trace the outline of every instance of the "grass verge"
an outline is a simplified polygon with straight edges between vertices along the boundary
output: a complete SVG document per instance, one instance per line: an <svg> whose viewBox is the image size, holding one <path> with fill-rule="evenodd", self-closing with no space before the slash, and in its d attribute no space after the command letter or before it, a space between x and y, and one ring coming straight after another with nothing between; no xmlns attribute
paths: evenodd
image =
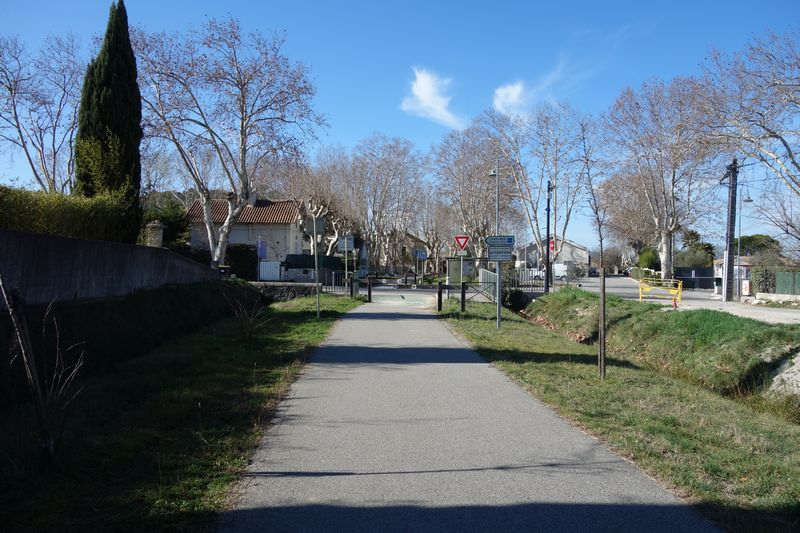
<svg viewBox="0 0 800 533"><path fill-rule="evenodd" d="M793 325L774 325L713 310L667 311L661 306L624 300L610 295L607 303L608 331L607 336L608 350L618 357L703 386L716 392L744 394L760 390L768 380L770 370L800 348L800 327ZM578 289L563 289L538 299L525 310L533 319L575 339L585 342L592 342L597 338L598 322L597 314L598 296Z"/></svg>
<svg viewBox="0 0 800 533"><path fill-rule="evenodd" d="M800 427L712 392L703 387L664 375L623 359L609 358L607 379L601 383L597 378L595 348L566 338L504 310L502 328L498 333L494 321L495 307L490 304L469 304L466 313L459 314L457 304L449 302L443 313L452 327L466 337L481 354L563 415L605 441L612 449L626 457L694 503L701 512L722 526L734 531L796 531L800 524Z"/></svg>
<svg viewBox="0 0 800 533"><path fill-rule="evenodd" d="M25 461L29 414L20 408L2 413L0 428L0 522L4 529L111 530L186 530L211 529L214 513L227 507L229 492L257 443L273 407L297 374L310 350L324 339L338 316L361 303L347 298L323 295L321 321L315 318L315 298L307 297L272 305L265 315L266 326L244 333L237 319L224 320L200 332L170 342L150 354L121 364L113 374L88 380L67 422L62 458L58 471L41 472Z"/></svg>

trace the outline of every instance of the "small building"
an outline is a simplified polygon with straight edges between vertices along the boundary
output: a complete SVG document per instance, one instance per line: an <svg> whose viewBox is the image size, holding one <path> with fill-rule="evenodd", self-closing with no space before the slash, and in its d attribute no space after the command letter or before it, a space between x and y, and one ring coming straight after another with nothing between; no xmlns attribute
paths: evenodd
<svg viewBox="0 0 800 533"><path fill-rule="evenodd" d="M232 227L229 237L229 245L249 245L257 248L259 259L258 271L260 280L276 280L281 278L281 264L291 254L310 254L310 244L301 227L302 221L297 204L291 200L276 201L265 199L261 199L244 206ZM187 212L187 217L190 227L190 246L195 249L208 249L208 239L204 221L202 204L196 200ZM228 213L228 203L223 200L212 200L212 220L215 225L222 225Z"/></svg>
<svg viewBox="0 0 800 533"><path fill-rule="evenodd" d="M754 256L734 256L734 271L733 275L734 279L749 280L751 272L754 267L759 266ZM724 258L714 259L714 278L723 278L724 262Z"/></svg>
<svg viewBox="0 0 800 533"><path fill-rule="evenodd" d="M588 271L590 260L590 253L588 248L568 240L564 240L561 251L556 258L552 250L550 258L553 263L571 263L581 268L585 271ZM526 263L528 268L544 268L545 257L539 258L538 250L535 243L531 242L523 246L518 247L515 251L517 261L521 266ZM556 248L562 244L561 239L558 239Z"/></svg>

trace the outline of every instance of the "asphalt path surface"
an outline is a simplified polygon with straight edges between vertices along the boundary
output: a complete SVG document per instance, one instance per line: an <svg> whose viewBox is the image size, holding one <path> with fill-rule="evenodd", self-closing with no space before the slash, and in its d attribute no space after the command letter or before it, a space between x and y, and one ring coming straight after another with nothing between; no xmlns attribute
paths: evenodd
<svg viewBox="0 0 800 533"><path fill-rule="evenodd" d="M689 507L635 467L559 417L468 348L430 311L431 295L398 291L381 293L380 303L364 304L339 321L279 409L241 483L236 508L222 516L220 527L223 531L641 531L716 531Z"/></svg>

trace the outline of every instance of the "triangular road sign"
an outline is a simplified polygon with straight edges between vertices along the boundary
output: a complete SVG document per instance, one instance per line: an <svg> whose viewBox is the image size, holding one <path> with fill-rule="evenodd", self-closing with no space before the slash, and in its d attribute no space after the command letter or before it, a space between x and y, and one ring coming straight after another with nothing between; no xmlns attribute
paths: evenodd
<svg viewBox="0 0 800 533"><path fill-rule="evenodd" d="M464 250L466 247L469 241L470 237L467 235L458 235L456 236L455 237L455 241L460 250Z"/></svg>

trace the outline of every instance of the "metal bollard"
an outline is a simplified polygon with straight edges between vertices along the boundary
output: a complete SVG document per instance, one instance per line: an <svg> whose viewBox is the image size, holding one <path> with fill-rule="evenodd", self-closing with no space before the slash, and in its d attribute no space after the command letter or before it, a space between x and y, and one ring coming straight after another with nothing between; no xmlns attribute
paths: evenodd
<svg viewBox="0 0 800 533"><path fill-rule="evenodd" d="M372 301L372 278L369 277L367 278L368 282L368 302L371 303Z"/></svg>
<svg viewBox="0 0 800 533"><path fill-rule="evenodd" d="M466 288L466 282L461 281L461 313L465 312Z"/></svg>
<svg viewBox="0 0 800 533"><path fill-rule="evenodd" d="M437 309L440 313L442 310L442 294L443 286L441 282L438 282L437 291Z"/></svg>

